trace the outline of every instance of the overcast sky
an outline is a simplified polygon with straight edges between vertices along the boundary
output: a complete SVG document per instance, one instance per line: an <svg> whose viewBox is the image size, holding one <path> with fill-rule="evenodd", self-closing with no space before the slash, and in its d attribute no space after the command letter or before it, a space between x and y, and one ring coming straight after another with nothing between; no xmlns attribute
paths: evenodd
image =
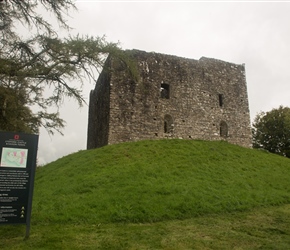
<svg viewBox="0 0 290 250"><path fill-rule="evenodd" d="M194 59L198 59L203 56L222 60L238 64L245 64L251 119L252 121L259 111L268 111L281 105L290 107L290 2L280 1L263 2L258 1L132 1L90 1L80 0L75 2L79 12L71 12L67 22L75 29L71 33L98 36L106 35L107 42L120 42L122 49L137 49L149 52L156 52ZM45 131L40 131L38 158L39 164L44 164L55 160L65 155L81 150L86 149L88 110L87 106L79 109L76 103L67 100L60 111L67 124L64 130L64 136L56 135L49 137ZM93 82L84 86L84 96L88 99L90 90L94 88Z"/></svg>

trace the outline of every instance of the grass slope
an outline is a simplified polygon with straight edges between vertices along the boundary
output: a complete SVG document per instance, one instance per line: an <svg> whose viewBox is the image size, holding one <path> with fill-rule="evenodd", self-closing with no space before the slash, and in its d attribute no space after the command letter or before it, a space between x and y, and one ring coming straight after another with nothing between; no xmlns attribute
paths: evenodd
<svg viewBox="0 0 290 250"><path fill-rule="evenodd" d="M59 223L79 223L94 224L122 222L153 222L192 218L200 215L247 210L254 207L285 204L290 203L290 159L256 150L244 148L220 141L213 142L178 140L161 140L159 141L145 141L113 145L93 150L83 151L64 157L44 167L37 170L36 177L33 210L33 218L34 222Z"/></svg>

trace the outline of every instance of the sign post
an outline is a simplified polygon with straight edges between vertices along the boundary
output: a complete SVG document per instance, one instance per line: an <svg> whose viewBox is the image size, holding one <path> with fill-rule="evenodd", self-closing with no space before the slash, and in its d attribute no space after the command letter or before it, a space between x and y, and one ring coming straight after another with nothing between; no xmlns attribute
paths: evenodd
<svg viewBox="0 0 290 250"><path fill-rule="evenodd" d="M33 190L36 165L36 161L38 142L38 135L8 132L0 132L0 224L26 224L26 238L29 238Z"/></svg>

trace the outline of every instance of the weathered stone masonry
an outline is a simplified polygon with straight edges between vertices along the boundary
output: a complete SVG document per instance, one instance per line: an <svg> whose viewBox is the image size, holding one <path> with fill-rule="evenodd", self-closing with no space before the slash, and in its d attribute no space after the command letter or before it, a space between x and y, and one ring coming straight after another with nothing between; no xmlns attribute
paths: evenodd
<svg viewBox="0 0 290 250"><path fill-rule="evenodd" d="M198 60L184 58L156 53L149 53L142 51L132 50L127 52L133 56L137 64L139 79L134 81L122 63L109 57L106 63L108 68L101 73L95 87L90 96L88 134L87 149L128 141L135 141L147 139L175 138L213 140L226 140L232 143L251 148L251 134L249 109L244 65L239 65L219 60L202 57Z"/></svg>

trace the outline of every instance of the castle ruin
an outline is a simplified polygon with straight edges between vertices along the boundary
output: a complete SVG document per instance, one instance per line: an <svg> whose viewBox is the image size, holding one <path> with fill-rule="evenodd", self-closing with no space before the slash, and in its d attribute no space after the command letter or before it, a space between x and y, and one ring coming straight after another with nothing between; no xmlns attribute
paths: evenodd
<svg viewBox="0 0 290 250"><path fill-rule="evenodd" d="M106 61L105 66L98 79L95 88L90 94L88 130L87 148L89 149L122 142L150 139L175 138L188 139L217 140L223 140L246 147L251 147L251 131L247 89L244 65L239 65L215 59L202 57L198 60L184 58L156 53L152 53L136 50L125 51L135 60L138 75L137 80L132 76L122 62L115 60L109 56Z"/></svg>

